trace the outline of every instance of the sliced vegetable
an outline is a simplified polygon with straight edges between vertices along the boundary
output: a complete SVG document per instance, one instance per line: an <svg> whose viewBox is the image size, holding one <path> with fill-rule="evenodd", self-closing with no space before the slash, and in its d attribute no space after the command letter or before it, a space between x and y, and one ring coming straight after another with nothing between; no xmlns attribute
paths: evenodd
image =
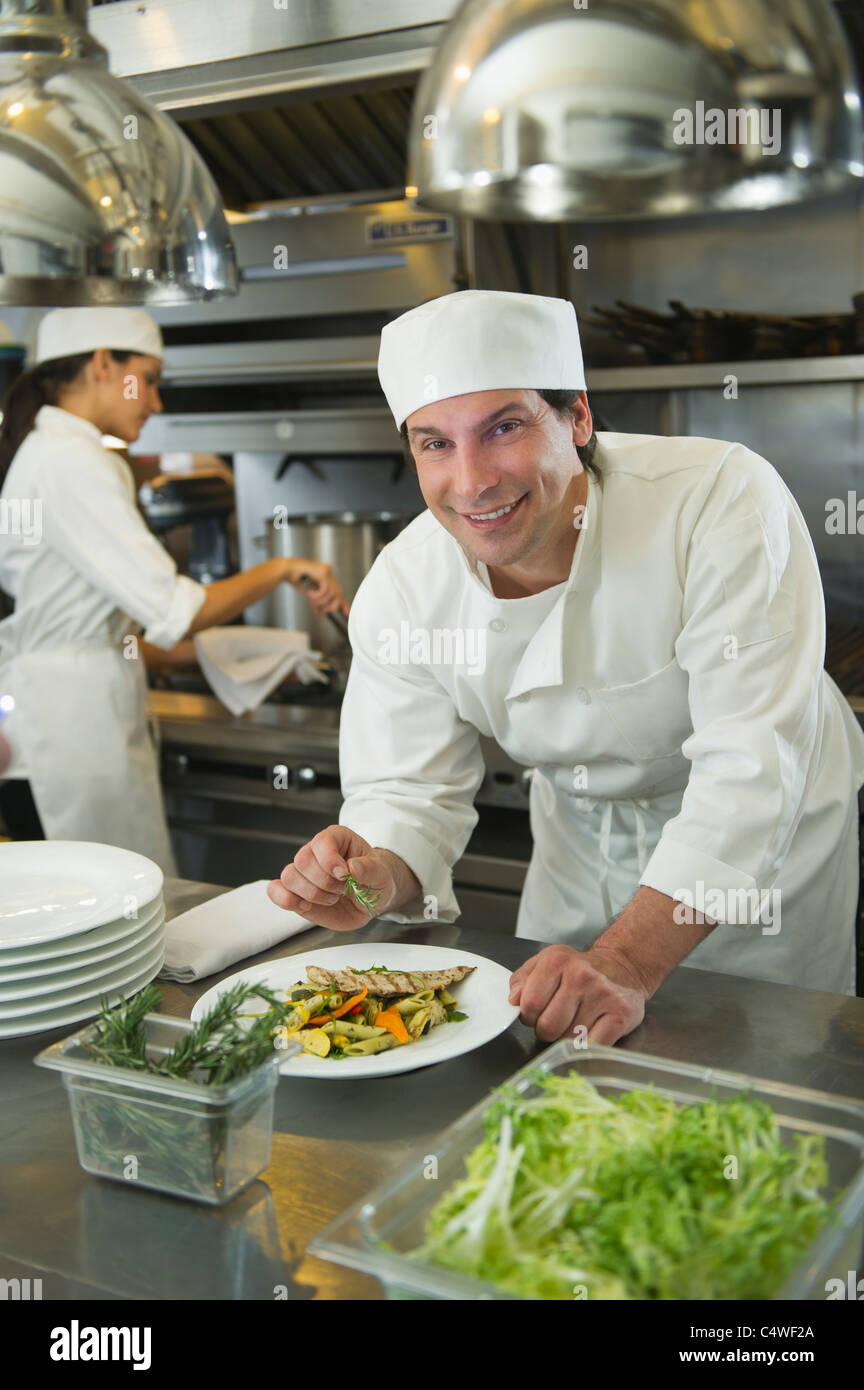
<svg viewBox="0 0 864 1390"><path fill-rule="evenodd" d="M309 1020L309 1025L313 1027L325 1022L332 1021L340 1018L347 1013L357 1011L368 993L367 987L363 986L362 991L347 1000L329 1014L321 1014Z"/></svg>
<svg viewBox="0 0 864 1390"><path fill-rule="evenodd" d="M378 1012L375 1019L375 1027L384 1028L390 1033L401 1043L407 1043L411 1041L409 1034L401 1017L395 1008L388 1008Z"/></svg>
<svg viewBox="0 0 864 1390"><path fill-rule="evenodd" d="M328 1056L331 1046L330 1036L320 1028L298 1030L285 1034L290 1041L299 1041L302 1045L304 1051L322 1057Z"/></svg>
<svg viewBox="0 0 864 1390"><path fill-rule="evenodd" d="M306 1026L309 1020L309 1010L303 1005L297 1004L290 1011L281 1022L280 1026L290 1032L296 1031Z"/></svg>

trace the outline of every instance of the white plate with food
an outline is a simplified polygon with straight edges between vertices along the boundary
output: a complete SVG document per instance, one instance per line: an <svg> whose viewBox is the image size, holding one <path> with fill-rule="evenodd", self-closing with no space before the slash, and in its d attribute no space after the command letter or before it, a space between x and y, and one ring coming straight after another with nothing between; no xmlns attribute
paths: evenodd
<svg viewBox="0 0 864 1390"><path fill-rule="evenodd" d="M369 942L308 951L245 970L221 981L197 1000L190 1017L197 1022L215 1003L222 993L240 981L264 984L281 999L296 985L317 991L311 999L296 1001L301 1008L335 989L344 1003L366 989L362 1004L380 999L388 1015L399 1014L382 1029L362 1013L333 1018L343 1004L319 1008L333 1020L328 1035L331 1052L346 1048L339 1057L300 1053L282 1063L279 1070L284 1076L326 1079L370 1078L414 1070L467 1053L498 1036L518 1017L519 1009L508 1002L510 970L489 959L456 949L401 943ZM453 1022L442 1019L441 989L456 1003L443 1006L443 1013L455 1011L467 1017ZM359 1054L346 1050L376 1040L385 1050ZM425 1030L408 1042L401 1042L394 1031L401 1022L405 1030ZM307 1021L299 1014L300 1034L312 1031L305 1025L321 1015L318 1011Z"/></svg>

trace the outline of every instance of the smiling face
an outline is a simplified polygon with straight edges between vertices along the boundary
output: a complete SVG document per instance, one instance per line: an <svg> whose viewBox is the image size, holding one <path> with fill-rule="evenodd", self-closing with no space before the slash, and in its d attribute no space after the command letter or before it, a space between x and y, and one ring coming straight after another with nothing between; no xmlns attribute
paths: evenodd
<svg viewBox="0 0 864 1390"><path fill-rule="evenodd" d="M569 565L577 533L573 525L573 507L584 500L586 479L575 447L587 444L592 432L591 417L584 391L570 414L558 415L534 389L509 389L467 393L425 406L410 415L405 423L423 497L432 513L473 558L490 567L517 567L524 572L550 568L550 562Z"/></svg>

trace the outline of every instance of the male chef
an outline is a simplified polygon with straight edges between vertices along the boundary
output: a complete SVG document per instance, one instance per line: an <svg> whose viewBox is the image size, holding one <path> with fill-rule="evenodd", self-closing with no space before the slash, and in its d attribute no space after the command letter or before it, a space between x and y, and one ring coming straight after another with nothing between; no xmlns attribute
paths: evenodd
<svg viewBox="0 0 864 1390"><path fill-rule="evenodd" d="M639 1025L648 999L680 964L823 990L854 994L854 924L858 887L857 789L864 781L864 734L824 669L824 606L816 558L800 509L772 465L738 443L593 432L575 312L567 300L473 289L438 298L403 314L382 331L378 376L411 453L427 509L381 552L357 594L349 622L354 657L341 717L341 822L316 835L268 888L272 900L327 928L351 931L369 918L341 883L348 873L381 894L377 911L398 923L457 917L451 872L477 823L473 802L484 772L479 735L492 736L514 761L532 769L530 815L534 843L516 934L548 944L513 974L510 999L544 1042L583 1028L589 1040L610 1045Z"/></svg>

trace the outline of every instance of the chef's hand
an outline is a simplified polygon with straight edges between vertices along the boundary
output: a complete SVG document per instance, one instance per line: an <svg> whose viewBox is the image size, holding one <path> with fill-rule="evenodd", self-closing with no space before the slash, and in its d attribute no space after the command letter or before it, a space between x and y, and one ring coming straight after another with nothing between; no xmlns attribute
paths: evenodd
<svg viewBox="0 0 864 1390"><path fill-rule="evenodd" d="M524 963L510 978L510 1003L520 1006L520 1022L534 1028L539 1041L551 1042L573 1033L579 1025L586 1027L588 1042L611 1045L634 1029L644 1019L646 995L633 977L628 977L624 965L604 962L598 957L562 944L547 947Z"/></svg>
<svg viewBox="0 0 864 1390"><path fill-rule="evenodd" d="M280 907L294 911L311 922L331 930L352 931L370 922L370 913L360 906L352 893L345 895L344 880L349 872L358 883L380 894L373 916L385 911L396 896L401 860L389 851L372 847L348 827L336 825L325 828L299 850L292 863L283 868L280 878L269 883L267 889L269 898Z"/></svg>
<svg viewBox="0 0 864 1390"><path fill-rule="evenodd" d="M323 562L295 558L292 562L289 581L303 593L316 613L338 612L347 616L349 612L349 605L336 575L331 566ZM315 587L304 588L302 581L307 576L313 580Z"/></svg>

